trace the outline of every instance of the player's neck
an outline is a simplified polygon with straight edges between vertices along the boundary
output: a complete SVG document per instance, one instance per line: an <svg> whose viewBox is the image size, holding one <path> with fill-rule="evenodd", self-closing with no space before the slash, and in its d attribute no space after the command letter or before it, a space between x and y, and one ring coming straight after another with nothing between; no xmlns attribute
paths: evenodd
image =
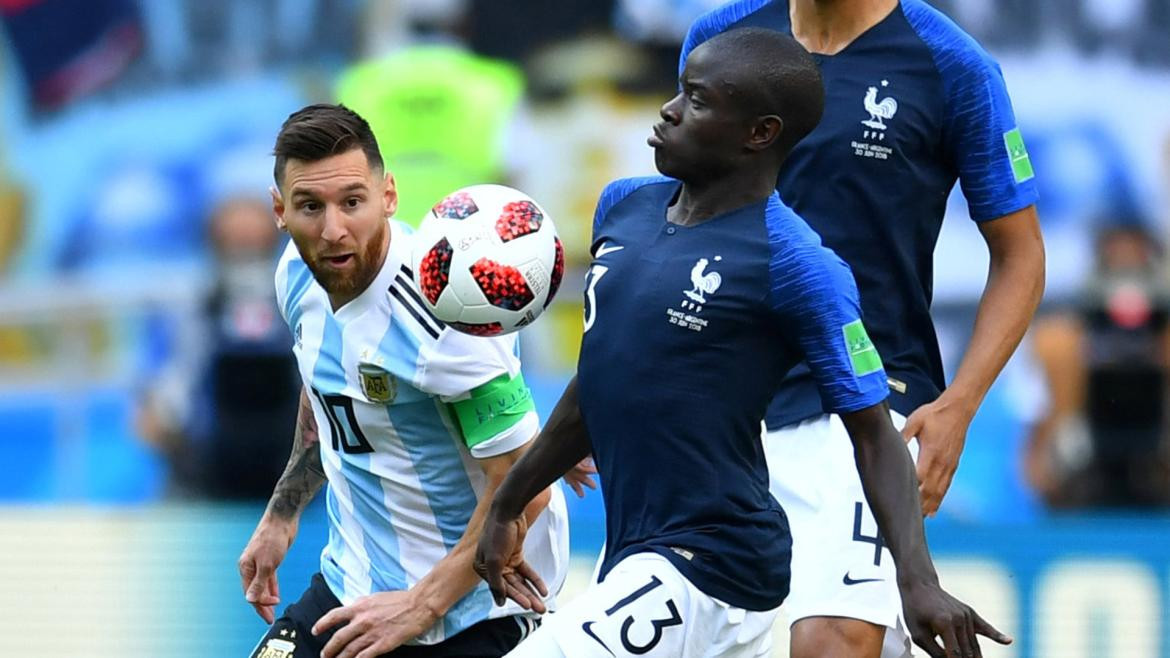
<svg viewBox="0 0 1170 658"><path fill-rule="evenodd" d="M855 39L889 15L898 6L898 0L790 0L789 11L793 35L809 52L826 55L835 55L850 45Z"/></svg>
<svg viewBox="0 0 1170 658"><path fill-rule="evenodd" d="M766 199L774 192L777 173L773 172L745 172L704 183L684 183L675 202L667 210L667 220L674 224L685 226L695 225L720 215ZM753 176L757 179L745 185L745 180L750 180Z"/></svg>

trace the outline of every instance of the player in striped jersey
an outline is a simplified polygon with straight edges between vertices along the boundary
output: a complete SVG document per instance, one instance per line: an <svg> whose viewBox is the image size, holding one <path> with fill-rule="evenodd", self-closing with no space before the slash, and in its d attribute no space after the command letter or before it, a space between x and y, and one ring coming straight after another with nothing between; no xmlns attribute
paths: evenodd
<svg viewBox="0 0 1170 658"><path fill-rule="evenodd" d="M470 567L483 516L499 483L538 431L538 420L522 377L515 335L492 338L471 337L449 329L425 310L409 271L410 228L386 218L396 210L397 193L366 120L340 105L314 105L290 115L277 138L273 202L278 226L293 238L275 273L278 302L295 339L294 350L304 384L292 455L239 565L246 598L272 626L252 655L261 658L316 656L501 656L535 627L536 617L516 604L498 606ZM274 619L279 597L275 571L295 537L300 512L325 482L329 537L321 556L321 569L302 598ZM534 568L554 593L563 581L567 560L567 519L560 489L552 486L527 512L534 528L527 546ZM540 612L553 605L553 595L519 591Z"/></svg>

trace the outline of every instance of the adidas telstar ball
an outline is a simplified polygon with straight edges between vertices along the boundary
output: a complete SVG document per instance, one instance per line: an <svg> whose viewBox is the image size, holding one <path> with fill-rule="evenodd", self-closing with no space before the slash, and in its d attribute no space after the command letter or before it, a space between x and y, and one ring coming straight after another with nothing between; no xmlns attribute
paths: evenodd
<svg viewBox="0 0 1170 658"><path fill-rule="evenodd" d="M532 323L552 301L561 282L564 269L563 249L551 219L532 198L520 191L502 185L486 184L463 188L447 196L428 213L415 236L413 270L416 284L433 315L455 329L472 335L489 336L512 332Z"/></svg>

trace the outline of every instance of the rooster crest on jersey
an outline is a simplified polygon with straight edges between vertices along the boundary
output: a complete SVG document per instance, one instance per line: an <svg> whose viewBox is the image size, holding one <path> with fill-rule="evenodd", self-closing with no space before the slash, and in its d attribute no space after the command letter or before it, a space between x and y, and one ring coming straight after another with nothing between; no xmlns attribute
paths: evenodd
<svg viewBox="0 0 1170 658"><path fill-rule="evenodd" d="M710 260L700 257L692 269L690 275L692 286L692 290L685 290L684 294L695 303L703 304L707 301L705 295L715 293L721 285L722 281L721 276L718 272L704 272ZM720 261L722 256L715 256L715 261Z"/></svg>
<svg viewBox="0 0 1170 658"><path fill-rule="evenodd" d="M883 131L887 129L884 120L893 118L898 111L898 103L894 98L888 96L878 101L878 88L870 85L864 98L864 106L871 118L860 123L874 129ZM888 80L882 80L881 85L886 88L889 84Z"/></svg>
<svg viewBox="0 0 1170 658"><path fill-rule="evenodd" d="M714 294L722 286L722 277L717 271L706 271L712 259L704 258L699 258L690 271L692 288L683 290L684 299L679 303L682 310L667 308L668 323L699 332L708 325L708 321L698 316L703 312L703 305L707 303L707 296ZM722 261L722 256L717 255L712 258L716 262Z"/></svg>

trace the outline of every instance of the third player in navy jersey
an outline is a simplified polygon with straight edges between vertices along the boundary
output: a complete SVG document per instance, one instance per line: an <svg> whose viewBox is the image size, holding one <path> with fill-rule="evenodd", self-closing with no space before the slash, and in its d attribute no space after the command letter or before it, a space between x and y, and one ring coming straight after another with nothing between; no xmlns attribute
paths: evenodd
<svg viewBox="0 0 1170 658"><path fill-rule="evenodd" d="M889 377L890 404L907 435L922 443L919 467L925 513L934 513L951 480L972 414L1023 335L1043 287L1043 251L1033 205L1037 197L1031 165L998 66L976 42L922 0L738 0L697 19L682 50L683 63L691 49L727 29L756 25L794 35L814 56L825 80L827 110L819 126L793 150L778 179L780 194L852 268L860 293L864 319ZM842 425L820 401L807 367L790 373L769 411L767 448L773 491L789 514L794 534L792 595L787 605L793 628L793 655L799 657L837 651L842 655L877 656L884 627L897 627L899 608L891 560L873 551L874 529ZM939 349L930 315L933 255L948 197L957 179L990 250L992 267L969 350L947 393ZM830 481L812 473L824 463L833 463L839 476ZM844 618L866 621L859 627Z"/></svg>
<svg viewBox="0 0 1170 658"><path fill-rule="evenodd" d="M784 373L800 360L809 363L821 403L845 418L865 485L908 587L907 612L917 640L928 646L941 634L948 649L970 655L978 632L1005 639L940 589L925 546L912 466L886 407L886 376L860 318L856 289L847 267L774 192L774 182L786 154L817 124L824 95L814 63L795 41L772 31L747 29L722 34L690 55L682 79L683 91L665 105L650 141L658 168L667 177L616 181L603 191L594 223L593 262L586 286L585 332L577 372L530 452L518 462L500 488L484 528L476 564L498 597L524 584L519 541L528 530L521 513L528 500L592 450L601 477L607 515L607 551L597 581L509 655L516 656L766 656L774 611L788 593L789 534L784 514L769 493L759 424Z"/></svg>

